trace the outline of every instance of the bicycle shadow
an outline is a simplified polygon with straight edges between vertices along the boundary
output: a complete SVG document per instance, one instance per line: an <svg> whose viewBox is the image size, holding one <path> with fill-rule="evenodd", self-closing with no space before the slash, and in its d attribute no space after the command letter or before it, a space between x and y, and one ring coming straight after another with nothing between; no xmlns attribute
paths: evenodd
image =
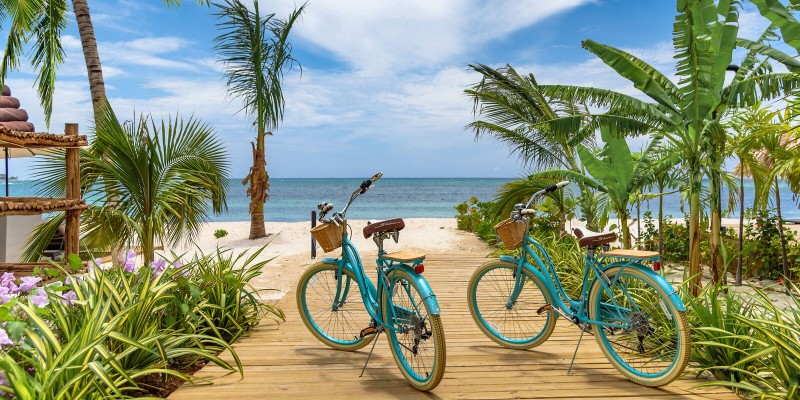
<svg viewBox="0 0 800 400"><path fill-rule="evenodd" d="M354 352L339 351L324 347L312 347L293 349L297 354L302 356L305 364L321 366L317 371L320 379L324 381L351 382L363 390L382 398L391 398L404 399L413 398L438 400L444 398L432 392L422 392L415 389L405 380L389 350L376 348L363 375L359 376L369 354L368 347Z"/></svg>

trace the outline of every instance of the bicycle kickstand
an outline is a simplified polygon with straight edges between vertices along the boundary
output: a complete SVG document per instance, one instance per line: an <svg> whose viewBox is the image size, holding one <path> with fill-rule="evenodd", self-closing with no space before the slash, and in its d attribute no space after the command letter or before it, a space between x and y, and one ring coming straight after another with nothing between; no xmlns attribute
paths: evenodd
<svg viewBox="0 0 800 400"><path fill-rule="evenodd" d="M581 328L581 333L578 341L567 373L569 376L572 372L572 369L577 353L578 350L582 340L582 338L585 332L585 328Z"/></svg>
<svg viewBox="0 0 800 400"><path fill-rule="evenodd" d="M379 336L383 331L383 327L377 327L377 332L374 339L373 340L373 344L371 349L368 355L368 357L365 363L359 376L359 378L363 377L363 374L369 362L374 351L374 349L378 341L379 337Z"/></svg>

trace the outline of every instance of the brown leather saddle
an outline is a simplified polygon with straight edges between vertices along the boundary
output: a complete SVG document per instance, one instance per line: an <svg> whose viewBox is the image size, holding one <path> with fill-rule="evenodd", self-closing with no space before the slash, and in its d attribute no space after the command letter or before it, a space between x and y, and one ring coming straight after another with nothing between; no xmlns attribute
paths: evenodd
<svg viewBox="0 0 800 400"><path fill-rule="evenodd" d="M374 234L380 234L385 232L396 231L402 230L405 226L405 224L402 218L396 218L383 221L372 223L368 225L363 229L364 237L367 238L371 237Z"/></svg>
<svg viewBox="0 0 800 400"><path fill-rule="evenodd" d="M617 238L616 233L612 232L600 233L587 230L575 228L573 231L575 236L579 239L579 247L594 247L614 242Z"/></svg>

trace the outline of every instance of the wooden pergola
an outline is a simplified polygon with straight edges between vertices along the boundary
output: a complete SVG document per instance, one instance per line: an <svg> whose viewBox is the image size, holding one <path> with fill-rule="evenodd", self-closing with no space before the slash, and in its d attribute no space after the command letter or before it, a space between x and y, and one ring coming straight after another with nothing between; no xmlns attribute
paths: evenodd
<svg viewBox="0 0 800 400"><path fill-rule="evenodd" d="M31 215L62 211L66 213L65 241L64 246L65 254L79 254L79 244L80 213L89 207L82 198L80 187L80 165L79 148L87 146L88 142L85 135L78 135L78 124L66 124L64 135L36 132L20 132L10 130L4 126L0 126L0 148L16 148L37 149L60 148L66 149L66 198L14 197L0 197L0 216L23 215ZM31 272L36 266L47 266L51 263L40 262L32 263L6 263L0 263L0 272L6 271Z"/></svg>

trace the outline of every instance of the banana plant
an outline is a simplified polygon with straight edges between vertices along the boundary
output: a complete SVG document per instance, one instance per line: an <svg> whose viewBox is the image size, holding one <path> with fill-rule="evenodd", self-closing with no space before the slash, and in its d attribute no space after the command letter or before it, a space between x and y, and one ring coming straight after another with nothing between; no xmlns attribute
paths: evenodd
<svg viewBox="0 0 800 400"><path fill-rule="evenodd" d="M675 50L677 83L671 80L655 68L639 58L622 50L590 40L583 41L583 46L649 98L649 102L624 94L599 88L563 85L541 85L540 89L544 95L567 102L577 102L607 110L604 117L592 116L590 121L607 124L618 132L642 133L649 130L641 128L643 124L656 131L663 132L664 136L679 152L681 160L688 170L690 241L689 273L692 278L691 292L697 294L700 288L700 235L701 195L704 171L710 142L717 142L722 131L719 121L727 110L750 106L760 101L785 96L800 87L800 77L793 72L800 70L796 61L786 54L759 43L737 40L740 2L735 0L678 0L677 14L673 28L673 42ZM748 47L755 55L744 60L738 68L729 68L736 46ZM765 61L757 61L756 54L785 65L790 72L772 72L764 67ZM729 85L724 85L727 70L735 70L735 75ZM800 36L799 31L782 31L784 40L792 40L787 34ZM552 129L558 129L565 124L554 120L547 125ZM711 162L721 162L722 157L717 157ZM712 198L719 190L711 189Z"/></svg>
<svg viewBox="0 0 800 400"><path fill-rule="evenodd" d="M600 130L604 146L598 153L586 146L581 145L577 146L577 152L583 167L589 176L569 170L550 170L534 174L532 178L563 178L584 185L605 194L608 206L616 215L620 222L623 248L631 248L631 239L628 221L630 217L629 205L631 198L630 194L641 190L650 183L649 165L652 161L651 157L660 144L662 139L661 135L654 135L654 138L638 159L633 155L625 138L613 135L611 128L603 126Z"/></svg>

